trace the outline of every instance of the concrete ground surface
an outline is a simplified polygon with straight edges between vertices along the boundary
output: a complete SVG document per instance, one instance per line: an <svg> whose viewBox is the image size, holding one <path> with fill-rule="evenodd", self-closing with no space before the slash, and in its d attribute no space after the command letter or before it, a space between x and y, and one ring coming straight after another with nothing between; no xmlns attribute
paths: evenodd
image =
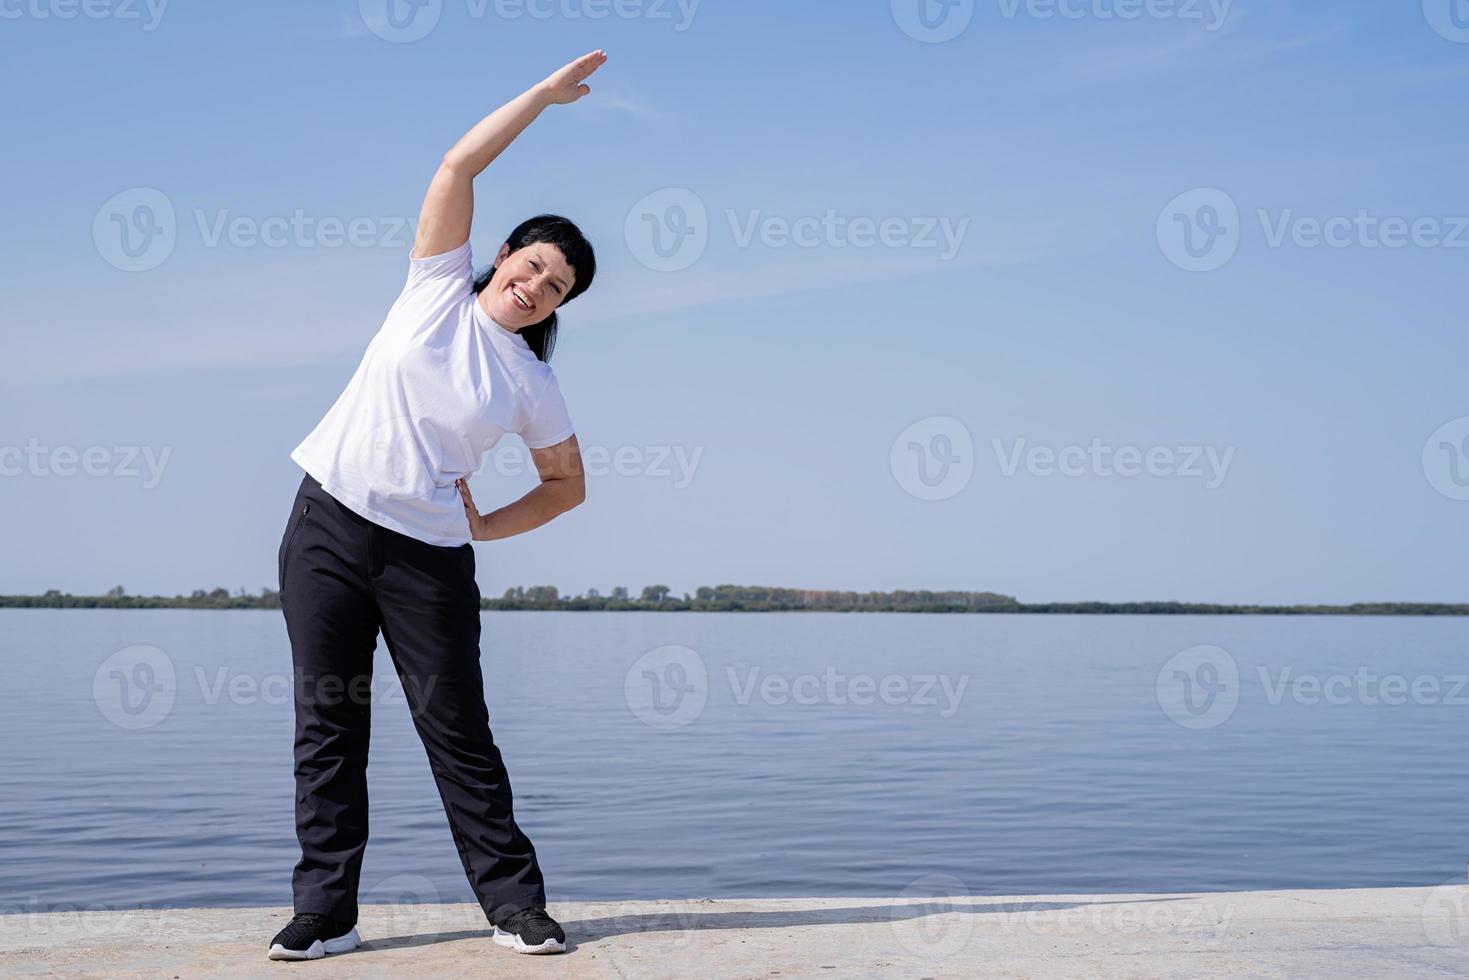
<svg viewBox="0 0 1469 980"><path fill-rule="evenodd" d="M1073 895L1008 897L692 900L662 902L554 903L548 908L568 932L568 953L537 958L494 946L478 905L364 905L358 922L364 945L353 952L297 963L267 961L267 942L291 916L290 908L26 911L0 917L0 976L85 977L259 977L321 980L330 977L474 977L825 978L849 976L1083 978L1211 977L1370 978L1469 977L1469 885L1456 882L1433 888L1204 893L1169 895Z"/></svg>

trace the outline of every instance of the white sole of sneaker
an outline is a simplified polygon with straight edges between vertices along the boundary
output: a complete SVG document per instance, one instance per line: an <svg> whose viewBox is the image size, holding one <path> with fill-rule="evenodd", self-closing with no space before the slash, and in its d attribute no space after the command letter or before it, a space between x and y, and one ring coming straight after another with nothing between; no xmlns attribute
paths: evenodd
<svg viewBox="0 0 1469 980"><path fill-rule="evenodd" d="M328 954L346 952L356 949L360 943L360 937L355 926L347 934L328 940L316 940L305 950L288 949L279 943L272 945L269 951L268 958L272 960L309 960L318 959Z"/></svg>
<svg viewBox="0 0 1469 980"><path fill-rule="evenodd" d="M493 933L493 942L519 953L534 954L540 954L561 953L565 952L565 945L552 938L541 944L533 946L526 943L516 934L504 931L496 926Z"/></svg>

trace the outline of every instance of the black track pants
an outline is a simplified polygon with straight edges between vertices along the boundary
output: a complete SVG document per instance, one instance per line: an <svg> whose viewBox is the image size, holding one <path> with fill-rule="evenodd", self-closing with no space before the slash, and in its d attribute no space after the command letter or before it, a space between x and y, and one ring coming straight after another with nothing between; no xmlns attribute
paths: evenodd
<svg viewBox="0 0 1469 980"><path fill-rule="evenodd" d="M279 551L281 597L294 663L296 826L302 853L292 878L295 913L314 912L355 923L361 867L368 834L367 762L368 758L373 653L380 628L436 782L468 880L490 923L517 909L545 903L543 878L533 847L513 818L511 785L489 727L480 664L480 615L473 546L444 547L427 544L369 521L339 504L308 474L300 485Z"/></svg>

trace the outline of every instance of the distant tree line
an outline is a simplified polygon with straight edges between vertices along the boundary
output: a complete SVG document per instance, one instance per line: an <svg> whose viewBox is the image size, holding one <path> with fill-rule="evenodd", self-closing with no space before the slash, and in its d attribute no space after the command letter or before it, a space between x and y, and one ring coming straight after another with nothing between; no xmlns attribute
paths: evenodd
<svg viewBox="0 0 1469 980"><path fill-rule="evenodd" d="M1417 603L1360 603L1348 605L1234 605L1169 602L1096 602L1023 604L1013 597L990 592L927 591L865 592L790 589L761 586L718 585L675 597L666 585L645 586L635 599L626 587L616 587L605 597L596 589L572 596L561 596L555 586L514 587L506 590L501 598L481 598L482 610L733 612L866 612L1139 615L1338 615L1361 616L1469 616L1469 604ZM102 596L78 596L52 589L40 596L0 596L0 608L86 608L279 609L279 593L265 587L254 595L242 588L233 593L226 589L196 590L187 596L132 596L119 585Z"/></svg>
<svg viewBox="0 0 1469 980"><path fill-rule="evenodd" d="M242 588L233 593L222 587L211 591L195 590L189 595L161 596L138 596L126 594L122 586L117 586L101 596L78 596L52 589L39 596L27 595L0 596L0 608L178 608L201 609L280 609L279 596L275 590L263 589L257 594L248 593Z"/></svg>

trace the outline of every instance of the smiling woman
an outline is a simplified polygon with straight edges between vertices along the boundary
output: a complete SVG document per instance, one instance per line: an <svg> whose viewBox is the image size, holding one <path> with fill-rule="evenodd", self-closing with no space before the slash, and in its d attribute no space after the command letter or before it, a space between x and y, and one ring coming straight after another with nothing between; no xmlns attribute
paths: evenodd
<svg viewBox="0 0 1469 980"><path fill-rule="evenodd" d="M574 102L591 91L584 81L607 60L598 50L564 67L485 118L446 153L427 189L405 284L344 392L291 456L305 470L279 549L280 598L292 647L294 671L296 821L302 856L292 875L295 917L269 945L272 959L311 959L357 947L357 889L367 836L369 703L340 696L370 679L379 628L406 690L467 877L501 945L532 954L564 951L565 933L545 912L546 893L535 849L513 819L510 783L488 725L480 665L480 601L472 543L531 531L584 501L584 472L570 415L549 362L560 307L588 288L596 271L592 247L572 221L542 214L520 224L502 244L491 269L475 277L469 241L474 179L548 106ZM530 450L541 480L529 493L486 516L479 513L465 480L507 430L518 433Z"/></svg>
<svg viewBox="0 0 1469 980"><path fill-rule="evenodd" d="M479 274L473 287L488 315L498 323L531 321L517 330L540 360L548 362L554 348L558 319L555 309L588 289L597 268L591 247L574 223L558 215L539 215L520 224L511 232L491 268ZM545 282L545 289L537 290L537 282ZM553 308L548 317L543 310Z"/></svg>

